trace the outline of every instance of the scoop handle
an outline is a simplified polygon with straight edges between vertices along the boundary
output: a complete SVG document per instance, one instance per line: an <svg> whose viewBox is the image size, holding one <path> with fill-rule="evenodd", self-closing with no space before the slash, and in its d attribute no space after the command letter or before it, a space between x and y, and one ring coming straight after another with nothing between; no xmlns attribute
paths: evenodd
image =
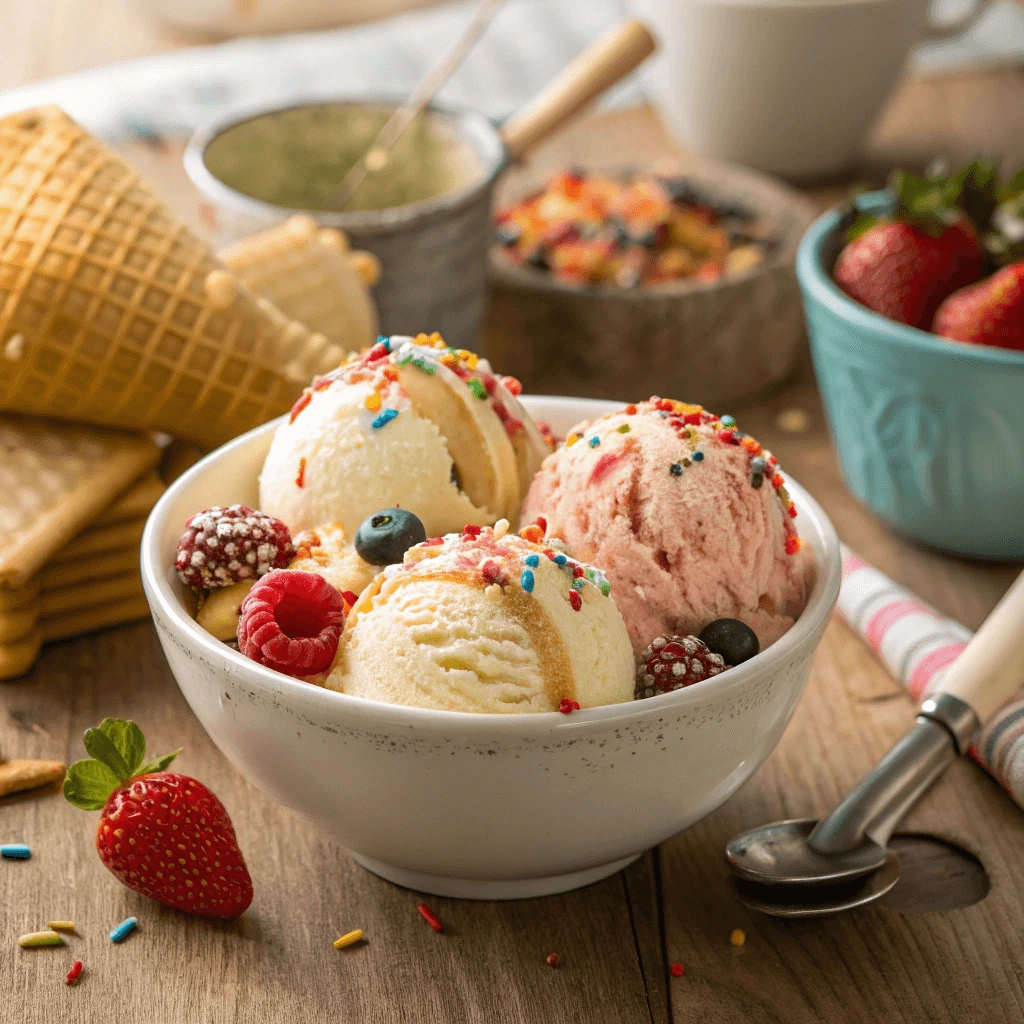
<svg viewBox="0 0 1024 1024"><path fill-rule="evenodd" d="M656 48L656 41L646 26L636 20L627 20L598 39L579 55L537 96L522 109L507 120L500 132L509 160L519 159L550 134L568 121L589 103L640 65Z"/></svg>
<svg viewBox="0 0 1024 1024"><path fill-rule="evenodd" d="M933 694L941 692L952 694L970 706L982 724L1019 691L1024 680L1024 573L1020 574L1004 595L961 654L948 668Z"/></svg>

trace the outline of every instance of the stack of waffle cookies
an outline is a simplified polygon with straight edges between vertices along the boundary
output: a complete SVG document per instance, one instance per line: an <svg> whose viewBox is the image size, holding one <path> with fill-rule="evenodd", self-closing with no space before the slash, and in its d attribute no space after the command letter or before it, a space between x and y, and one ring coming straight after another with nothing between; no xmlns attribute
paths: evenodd
<svg viewBox="0 0 1024 1024"><path fill-rule="evenodd" d="M146 516L165 486L154 472L169 436L187 452L207 450L288 410L312 375L332 370L349 352L372 342L376 319L367 290L378 269L367 254L349 253L345 238L302 219L238 244L220 259L171 212L127 163L56 108L42 108L0 118L0 680L29 672L44 643L147 616L139 572L139 544Z"/></svg>

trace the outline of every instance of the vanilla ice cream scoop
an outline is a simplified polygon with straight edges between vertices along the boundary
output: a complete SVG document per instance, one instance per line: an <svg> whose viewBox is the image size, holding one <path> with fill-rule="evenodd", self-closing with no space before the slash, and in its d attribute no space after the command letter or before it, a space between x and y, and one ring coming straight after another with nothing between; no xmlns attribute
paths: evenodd
<svg viewBox="0 0 1024 1024"><path fill-rule="evenodd" d="M776 459L753 438L740 432L731 416L716 416L699 406L654 397L574 428L563 448L547 458L535 478L523 508L523 517L545 515L551 535L559 537L579 556L599 563L606 571L638 655L658 634L698 635L712 620L739 618L757 633L762 650L786 632L804 607L813 579L814 561L802 550L794 519L796 510L788 496Z"/></svg>
<svg viewBox="0 0 1024 1024"><path fill-rule="evenodd" d="M558 711L563 701L574 701L584 708L632 700L635 666L629 638L603 573L544 543L542 530L532 525L519 536L503 533L508 524L501 520L495 529L474 527L409 549L403 564L389 567L364 591L349 616L326 686L350 695L397 704L463 712L518 713Z"/></svg>
<svg viewBox="0 0 1024 1024"><path fill-rule="evenodd" d="M365 517L395 504L414 512L423 522L428 535L440 535L470 524L489 524L504 516L514 521L533 475L550 449L516 397L517 381L496 378L485 361L464 350L452 350L437 336L419 335L417 339L387 338L325 377L316 378L276 432L260 478L260 507L284 521L293 532L336 521L350 537Z"/></svg>

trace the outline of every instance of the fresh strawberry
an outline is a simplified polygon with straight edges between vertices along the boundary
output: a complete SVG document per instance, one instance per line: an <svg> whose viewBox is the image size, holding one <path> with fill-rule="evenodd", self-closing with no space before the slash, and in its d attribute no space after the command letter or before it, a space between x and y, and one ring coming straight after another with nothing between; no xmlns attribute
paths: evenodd
<svg viewBox="0 0 1024 1024"><path fill-rule="evenodd" d="M934 321L933 332L944 337L964 342L1024 351L1024 260L1007 266L989 278L958 291L947 298L939 308Z"/></svg>
<svg viewBox="0 0 1024 1024"><path fill-rule="evenodd" d="M124 885L163 904L201 917L234 918L246 911L253 897L252 883L227 812L216 796L195 779L163 770L180 751L146 762L146 744L142 732L133 721L109 718L85 733L84 746L93 758L78 761L69 767L64 784L64 796L77 807L89 810L103 809L95 841L101 860Z"/></svg>
<svg viewBox="0 0 1024 1024"><path fill-rule="evenodd" d="M897 201L893 214L879 218L863 214L857 217L847 232L848 242L840 253L833 271L834 280L847 294L880 315L927 330L940 303L955 290L978 281L984 269L984 254L973 226L956 205L966 182L962 173L947 179L924 179L898 171L889 186Z"/></svg>

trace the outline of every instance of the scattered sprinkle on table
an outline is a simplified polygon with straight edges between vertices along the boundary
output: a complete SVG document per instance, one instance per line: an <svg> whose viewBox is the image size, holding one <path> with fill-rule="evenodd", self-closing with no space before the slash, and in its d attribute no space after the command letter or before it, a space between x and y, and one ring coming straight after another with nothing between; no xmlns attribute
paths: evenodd
<svg viewBox="0 0 1024 1024"><path fill-rule="evenodd" d="M80 960L75 960L66 977L66 984L70 986L75 984L81 976L83 969L83 962Z"/></svg>
<svg viewBox="0 0 1024 1024"><path fill-rule="evenodd" d="M113 942L118 943L124 940L135 928L137 924L137 918L133 916L126 919L114 928L110 933L110 938Z"/></svg>
<svg viewBox="0 0 1024 1024"><path fill-rule="evenodd" d="M443 931L443 926L440 920L434 914L427 905L422 903L417 905L417 909L422 917L430 926L434 931L439 933Z"/></svg>
<svg viewBox="0 0 1024 1024"><path fill-rule="evenodd" d="M364 935L362 929L354 929L335 940L333 944L335 949L342 949L359 942L363 939Z"/></svg>
<svg viewBox="0 0 1024 1024"><path fill-rule="evenodd" d="M73 921L57 921L49 921L47 925L48 928L55 931L62 932L74 933L76 929Z"/></svg>
<svg viewBox="0 0 1024 1024"><path fill-rule="evenodd" d="M744 945L746 937L745 932L741 929L737 928L732 931L730 935L730 941L733 946L739 947Z"/></svg>
<svg viewBox="0 0 1024 1024"><path fill-rule="evenodd" d="M546 962L549 966L553 967L557 967L559 963L559 954L552 952L546 958Z"/></svg>
<svg viewBox="0 0 1024 1024"><path fill-rule="evenodd" d="M58 946L64 945L65 941L61 935L54 931L38 931L40 932L28 933L20 936L18 940L18 945L24 948L32 948Z"/></svg>
<svg viewBox="0 0 1024 1024"><path fill-rule="evenodd" d="M670 972L673 977L681 977L684 973L684 966L680 963L676 962L670 965Z"/></svg>
<svg viewBox="0 0 1024 1024"><path fill-rule="evenodd" d="M0 847L0 856L7 859L17 859L24 860L31 858L31 851L28 845L22 844L5 844Z"/></svg>

